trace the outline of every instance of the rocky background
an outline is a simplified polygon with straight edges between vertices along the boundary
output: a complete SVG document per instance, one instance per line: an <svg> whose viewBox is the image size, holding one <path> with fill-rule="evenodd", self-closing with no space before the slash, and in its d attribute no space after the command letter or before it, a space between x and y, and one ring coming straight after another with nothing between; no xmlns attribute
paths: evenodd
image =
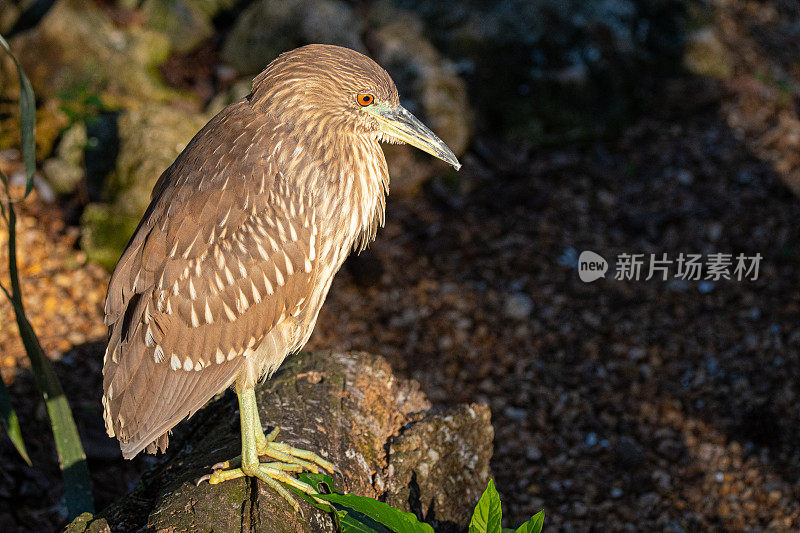
<svg viewBox="0 0 800 533"><path fill-rule="evenodd" d="M493 434L488 406L480 404L464 404L448 409L432 408L416 382L396 377L384 358L363 353L344 354L323 351L302 353L287 360L277 374L256 389L261 418L280 428L279 440L320 452L337 467L333 475L337 490L379 499L407 512L415 512L443 533L461 531L470 519L474 505L488 483ZM86 513L70 524L64 533L111 531L296 532L333 533L338 530L328 514L299 499L300 513L263 482L242 478L215 485L195 482L202 473L209 473L211 465L238 455L242 451L236 397L231 392L198 413L172 437L168 454L157 466L144 474L138 487L95 516Z"/></svg>
<svg viewBox="0 0 800 533"><path fill-rule="evenodd" d="M458 174L401 146L388 149L393 179L387 226L369 251L351 259L335 282L309 347L382 354L399 376L417 380L432 405L443 408L484 401L491 409L495 435L492 468L510 527L544 507L550 530L788 531L800 528L800 413L797 407L800 205L800 9L794 0L596 0L464 1L208 0L0 1L0 26L33 82L37 96L38 190L24 205L19 228L20 263L31 319L64 382L86 444L100 509L129 491L155 459L146 456L126 463L102 430L99 401L103 298L109 272L146 204L152 184L199 127L223 106L247 93L252 76L281 51L308 42L333 42L368 52L391 72L408 106L451 146L465 165ZM65 521L52 442L7 302L0 303L0 368L12 391L37 470L23 466L6 440L0 440L0 524L19 531L55 529ZM757 282L578 281L575 255L586 248L611 259L620 253L761 253L764 258ZM16 80L6 60L0 69L0 166L18 176ZM6 234L0 232L0 260L4 260Z"/></svg>

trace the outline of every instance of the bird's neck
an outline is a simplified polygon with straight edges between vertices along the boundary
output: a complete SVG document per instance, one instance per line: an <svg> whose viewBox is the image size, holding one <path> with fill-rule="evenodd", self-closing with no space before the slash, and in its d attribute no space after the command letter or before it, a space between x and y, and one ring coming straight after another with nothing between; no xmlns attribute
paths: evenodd
<svg viewBox="0 0 800 533"><path fill-rule="evenodd" d="M376 140L353 133L341 133L333 136L328 132L313 132L303 131L304 135L288 145L302 146L301 150L286 151L292 155L286 160L286 165L297 169L288 173L304 181L303 186L314 193L314 202L318 220L324 226L320 229L338 235L336 241L344 244L348 252L351 248L362 249L374 239L377 229L384 225L386 196L389 188L389 174L383 151Z"/></svg>
<svg viewBox="0 0 800 533"><path fill-rule="evenodd" d="M351 216L355 219L357 228L354 238L354 249L361 251L375 239L377 229L385 224L386 197L389 190L389 175L386 160L382 149L376 140L359 136L351 146L354 154L353 164L344 174L345 185L342 197L343 206L347 206L350 198L350 205L356 206Z"/></svg>

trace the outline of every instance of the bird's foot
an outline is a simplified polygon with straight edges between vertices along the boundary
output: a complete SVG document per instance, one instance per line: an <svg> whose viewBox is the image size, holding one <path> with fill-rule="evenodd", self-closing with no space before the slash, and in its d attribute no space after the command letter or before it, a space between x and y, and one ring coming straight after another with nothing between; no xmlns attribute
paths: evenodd
<svg viewBox="0 0 800 533"><path fill-rule="evenodd" d="M243 464L240 456L230 460L212 465L213 472L202 477L197 482L198 486L202 481L208 481L211 485L245 476L258 478L274 489L292 505L295 510L299 512L299 505L293 496L279 481L313 497L318 492L311 486L293 477L290 473L308 471L318 474L321 468L332 473L334 469L333 465L315 453L292 447L286 444L274 442L279 429L277 427L267 435L261 434L256 436L256 449L259 457L268 457L278 461L264 462L255 461L249 464Z"/></svg>
<svg viewBox="0 0 800 533"><path fill-rule="evenodd" d="M314 473L319 473L320 469L333 473L335 469L334 465L317 454L310 451L296 448L283 443L274 442L279 430L276 426L269 434L259 435L256 439L256 449L259 457L269 457L278 461L287 466L284 470L297 472L308 471ZM241 467L241 455L230 460L217 463L211 467L213 471Z"/></svg>
<svg viewBox="0 0 800 533"><path fill-rule="evenodd" d="M281 483L288 485L312 497L318 493L312 486L293 477L290 472L303 471L298 465L275 462L257 462L253 464L240 466L242 467L215 470L211 473L198 480L198 484L206 479L212 485L241 477L256 477L278 492L293 507L296 512L300 512L299 504L295 498Z"/></svg>
<svg viewBox="0 0 800 533"><path fill-rule="evenodd" d="M317 454L307 450L296 448L284 443L274 442L280 429L276 427L267 434L259 433L256 437L256 448L259 456L266 456L284 463L299 465L304 469L314 473L319 473L320 468L333 474L335 469L334 465Z"/></svg>

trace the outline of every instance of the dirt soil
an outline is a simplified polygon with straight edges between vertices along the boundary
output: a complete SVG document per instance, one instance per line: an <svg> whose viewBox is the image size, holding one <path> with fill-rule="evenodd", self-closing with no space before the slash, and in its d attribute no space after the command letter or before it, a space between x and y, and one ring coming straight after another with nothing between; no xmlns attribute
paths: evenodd
<svg viewBox="0 0 800 533"><path fill-rule="evenodd" d="M796 327L800 300L800 203L767 164L752 154L721 116L720 105L727 96L716 84L696 79L671 80L646 114L618 139L579 149L536 152L478 140L466 158L457 183L435 182L418 198L390 198L387 225L369 251L349 261L334 283L308 348L356 349L385 355L397 373L417 379L431 401L441 406L482 400L491 406L497 441L492 465L509 528L543 508L549 531L787 531L800 529L800 389L800 330ZM123 462L113 441L104 437L100 412L100 378L103 344L102 299L109 276L75 250L76 228L65 226L59 208L33 199L24 203L19 238L21 269L30 316L66 388L87 447L99 508L131 488L152 457ZM7 303L0 301L0 359L37 469L25 468L6 439L0 439L0 523L6 531L53 530L65 517L51 437ZM763 256L757 281L618 281L612 275L590 284L581 282L573 265L577 253L588 248L613 261L619 253L731 253Z"/></svg>

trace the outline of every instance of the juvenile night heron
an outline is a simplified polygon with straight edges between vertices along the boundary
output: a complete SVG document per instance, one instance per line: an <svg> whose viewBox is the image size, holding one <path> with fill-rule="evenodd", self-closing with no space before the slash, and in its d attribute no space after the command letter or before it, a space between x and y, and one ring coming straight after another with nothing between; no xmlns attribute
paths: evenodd
<svg viewBox="0 0 800 533"><path fill-rule="evenodd" d="M210 398L233 384L240 405L242 457L217 466L208 478L212 484L242 476L257 476L295 504L278 479L312 494L315 490L286 473L334 467L316 454L273 441L275 434L264 435L257 409L254 385L275 371L287 355L297 351L307 342L334 276L351 250L365 247L383 223L389 177L380 142L406 142L460 168L455 156L438 137L400 105L396 87L388 73L366 56L349 49L326 45L310 45L282 54L254 79L252 93L222 110L192 140L154 186L151 203L111 277L104 315L111 332L104 360L104 416L108 435L118 437L124 458L132 458L144 449L152 453L167 448L169 432L176 424L202 407Z"/></svg>

